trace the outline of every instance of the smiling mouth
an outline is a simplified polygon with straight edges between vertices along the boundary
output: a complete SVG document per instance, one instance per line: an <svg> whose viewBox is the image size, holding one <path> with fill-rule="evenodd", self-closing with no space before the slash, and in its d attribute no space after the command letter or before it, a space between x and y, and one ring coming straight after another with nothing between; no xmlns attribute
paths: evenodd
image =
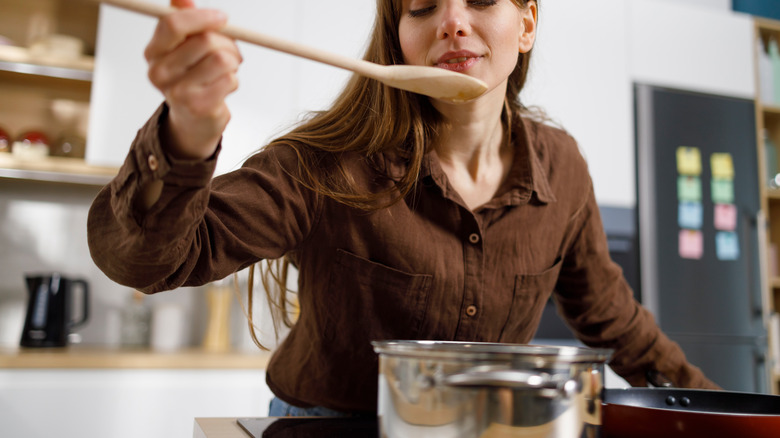
<svg viewBox="0 0 780 438"><path fill-rule="evenodd" d="M468 60L470 58L466 57L458 57L460 58L455 58L447 60L446 63L449 64L455 64L464 62Z"/></svg>
<svg viewBox="0 0 780 438"><path fill-rule="evenodd" d="M452 58L443 59L434 65L436 67L462 73L467 71L473 66L478 63L481 57L477 56L460 56Z"/></svg>

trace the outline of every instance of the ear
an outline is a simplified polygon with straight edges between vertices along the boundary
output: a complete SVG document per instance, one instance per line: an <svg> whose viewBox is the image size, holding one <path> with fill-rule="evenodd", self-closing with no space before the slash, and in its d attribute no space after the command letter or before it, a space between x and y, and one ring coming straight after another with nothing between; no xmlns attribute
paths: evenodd
<svg viewBox="0 0 780 438"><path fill-rule="evenodd" d="M537 22L537 5L534 0L530 0L525 8L520 12L521 26L521 32L519 36L519 53L527 53L532 49L535 41Z"/></svg>

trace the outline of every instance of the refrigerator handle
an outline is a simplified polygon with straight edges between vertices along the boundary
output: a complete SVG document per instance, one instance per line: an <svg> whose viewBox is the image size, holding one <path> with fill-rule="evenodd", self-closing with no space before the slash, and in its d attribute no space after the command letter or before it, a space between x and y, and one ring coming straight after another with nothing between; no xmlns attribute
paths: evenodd
<svg viewBox="0 0 780 438"><path fill-rule="evenodd" d="M757 230L757 242L758 247L756 252L759 256L759 280L757 285L751 274L754 269L753 251L748 250L744 251L746 263L746 267L750 281L749 286L749 292L750 306L752 317L761 319L763 322L764 314L763 292L764 284L765 266L762 262L763 246L762 242L765 237L765 226L766 224L762 209L754 215L745 212L746 219L741 228L742 234L741 238L747 250L752 243L752 239L751 226L755 226Z"/></svg>
<svg viewBox="0 0 780 438"><path fill-rule="evenodd" d="M767 384L769 375L767 367L767 350L759 346L756 346L753 356L754 362L754 368L755 372L754 377L756 392L765 393L770 389L769 385Z"/></svg>

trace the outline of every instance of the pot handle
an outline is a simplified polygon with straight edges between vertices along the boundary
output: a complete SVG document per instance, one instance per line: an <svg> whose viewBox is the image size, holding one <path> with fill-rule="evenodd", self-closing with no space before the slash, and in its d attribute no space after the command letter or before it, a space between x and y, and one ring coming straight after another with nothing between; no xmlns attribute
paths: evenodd
<svg viewBox="0 0 780 438"><path fill-rule="evenodd" d="M546 373L536 373L527 371L508 369L498 369L490 368L484 369L474 368L463 372L449 375L443 379L443 383L448 386L464 388L493 387L498 387L512 389L528 389L555 390L553 397L560 393L568 397L575 393L579 385L572 379L561 381ZM542 395L549 394L543 390Z"/></svg>

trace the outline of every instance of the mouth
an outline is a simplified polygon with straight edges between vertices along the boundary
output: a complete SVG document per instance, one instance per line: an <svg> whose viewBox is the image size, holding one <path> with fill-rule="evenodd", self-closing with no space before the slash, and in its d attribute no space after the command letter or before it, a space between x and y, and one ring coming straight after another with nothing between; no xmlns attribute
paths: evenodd
<svg viewBox="0 0 780 438"><path fill-rule="evenodd" d="M459 51L455 52L447 52L438 59L434 65L436 67L458 72L463 72L469 69L481 59L481 57L471 52L465 51Z"/></svg>

